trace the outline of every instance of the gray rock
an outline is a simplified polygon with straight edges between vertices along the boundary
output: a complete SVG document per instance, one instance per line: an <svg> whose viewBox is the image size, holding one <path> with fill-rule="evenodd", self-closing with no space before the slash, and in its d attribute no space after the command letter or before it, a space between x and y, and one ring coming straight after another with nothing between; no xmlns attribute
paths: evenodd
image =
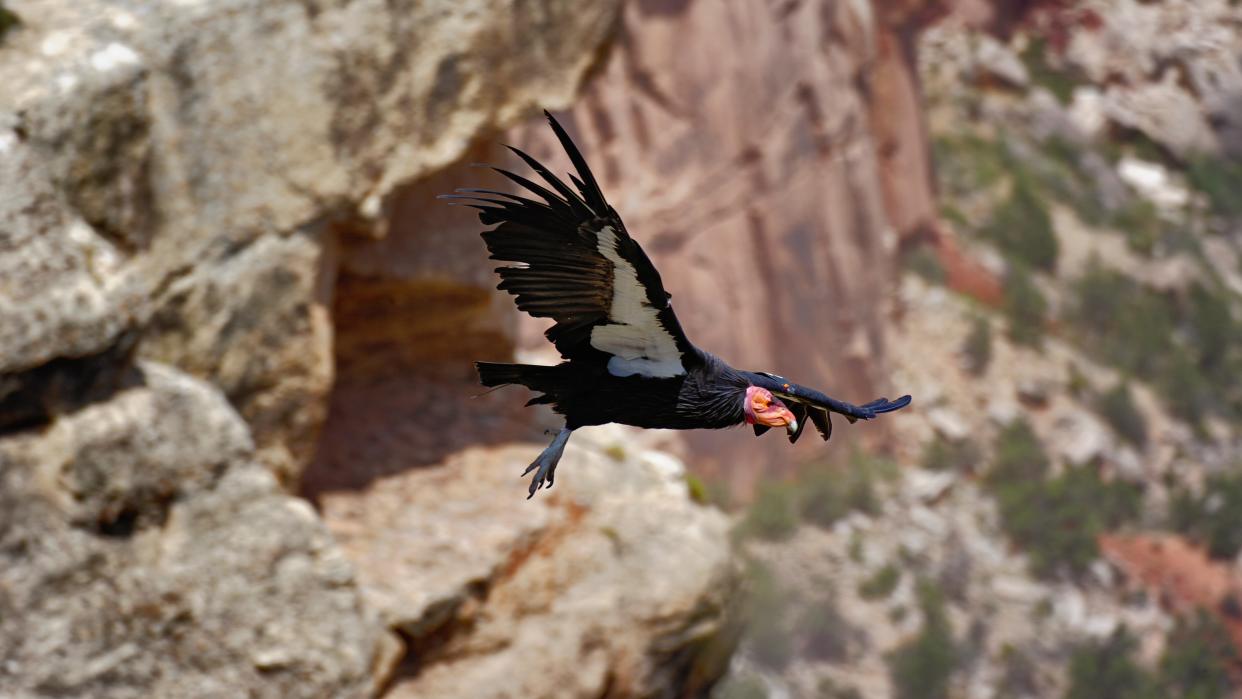
<svg viewBox="0 0 1242 699"><path fill-rule="evenodd" d="M737 592L738 581L727 537L728 521L720 511L691 503L680 468L667 456L605 454L589 434L577 434L561 462L555 487L526 502L524 482L516 477L538 452L534 447L471 449L455 455L439 467L408 472L379 481L366 491L324 495L324 518L358 568L368 598L409 640L419 663L393 687L390 697L501 696L595 697L610 692L620 696L678 696L702 687L721 673L731 639L725 611Z"/></svg>
<svg viewBox="0 0 1242 699"><path fill-rule="evenodd" d="M89 404L54 421L46 430L15 433L0 442L0 694L6 696L109 697L273 697L368 696L384 667L395 659L395 643L364 606L350 566L306 503L282 494L272 476L252 459L253 448L244 424L217 391L177 371L146 363L111 400Z"/></svg>
<svg viewBox="0 0 1242 699"><path fill-rule="evenodd" d="M975 58L975 69L994 77L1011 87L1024 88L1030 84L1030 77L1025 65L1009 46L990 36L984 35L979 37Z"/></svg>
<svg viewBox="0 0 1242 699"><path fill-rule="evenodd" d="M568 103L613 28L618 3L581 4L551 0L530 7L513 2L347 2L343 0L232 0L210 3L169 3L153 1L51 0L14 6L24 23L0 45L0 182L0 347L0 372L22 373L59 358L99 354L130 330L140 333L139 353L182 367L220 386L251 425L264 457L287 484L294 482L310 454L328 385L331 346L324 322L335 258L319 254L334 234L327 225L382 235L383 200L397 187L455 161L478 135L511 122L537 105Z"/></svg>

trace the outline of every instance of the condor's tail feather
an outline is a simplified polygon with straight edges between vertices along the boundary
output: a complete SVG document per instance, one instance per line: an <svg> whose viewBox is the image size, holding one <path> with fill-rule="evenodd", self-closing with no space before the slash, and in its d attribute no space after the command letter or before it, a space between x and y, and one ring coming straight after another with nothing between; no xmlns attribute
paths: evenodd
<svg viewBox="0 0 1242 699"><path fill-rule="evenodd" d="M555 402L558 387L563 384L563 376L556 366L549 366L484 362L474 362L482 385L488 387L497 387L507 385L522 385L544 394L531 399L526 405Z"/></svg>

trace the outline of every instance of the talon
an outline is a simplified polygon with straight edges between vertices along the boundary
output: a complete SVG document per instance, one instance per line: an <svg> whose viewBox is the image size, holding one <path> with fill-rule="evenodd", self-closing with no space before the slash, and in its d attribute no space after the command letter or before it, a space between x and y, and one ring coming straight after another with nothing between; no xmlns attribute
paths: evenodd
<svg viewBox="0 0 1242 699"><path fill-rule="evenodd" d="M527 500L534 496L536 492L545 486L551 488L554 481L554 474L571 430L562 429L549 447L542 452L536 460L523 472L522 477L537 469L531 481Z"/></svg>

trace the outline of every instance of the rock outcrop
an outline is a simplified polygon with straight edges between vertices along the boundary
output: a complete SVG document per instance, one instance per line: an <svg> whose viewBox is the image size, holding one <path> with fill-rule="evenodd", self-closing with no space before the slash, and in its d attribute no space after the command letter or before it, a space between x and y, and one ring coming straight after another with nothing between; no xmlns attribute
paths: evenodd
<svg viewBox="0 0 1242 699"><path fill-rule="evenodd" d="M721 511L695 504L688 497L683 465L660 452L631 449L628 431L585 430L570 443L555 488L519 505L514 498L519 473L539 452L535 446L464 450L439 467L413 471L379 480L365 493L338 492L322 496L325 521L349 557L358 564L364 591L390 627L398 629L411 649L388 696L398 698L462 696L501 697L692 696L721 674L735 639L726 610L739 585L727 537L728 521Z"/></svg>
<svg viewBox="0 0 1242 699"><path fill-rule="evenodd" d="M110 698L152 696L348 697L369 695L399 657L399 645L364 604L350 564L306 502L282 493L274 477L255 460L253 444L245 423L214 388L165 366L143 363L133 367L106 400L85 404L61 415L44 431L29 430L0 439L0 694L7 696L73 696Z"/></svg>
<svg viewBox="0 0 1242 699"><path fill-rule="evenodd" d="M336 229L375 231L383 226L386 196L397 186L456 160L478 134L515 119L537 103L566 104L613 29L616 6L605 2L586 12L573 2L370 3L236 0L205 4L70 2L8 3L23 23L5 36L0 52L6 87L0 98L0 229L6 233L6 252L0 262L0 372L21 373L59 358L91 355L114 345L123 332L136 332L141 355L174 364L217 385L248 420L264 459L286 484L293 484L310 457L333 373L329 311L335 268L332 240Z"/></svg>
<svg viewBox="0 0 1242 699"><path fill-rule="evenodd" d="M661 270L682 323L693 341L740 367L774 371L848 399L869 399L893 388L883 381L885 303L897 239L886 211L872 115L902 108L870 90L879 27L870 2L788 3L760 6L726 6L704 2L633 2L625 7L621 36L606 67L563 121L588 155L608 197ZM793 456L784 439L757 440L742 431L689 435L698 468L745 466L732 475L742 488L765 468L778 469L823 447L805 439ZM513 139L561 167L563 161L541 124L522 128ZM540 346L539 324L525 324L524 347Z"/></svg>

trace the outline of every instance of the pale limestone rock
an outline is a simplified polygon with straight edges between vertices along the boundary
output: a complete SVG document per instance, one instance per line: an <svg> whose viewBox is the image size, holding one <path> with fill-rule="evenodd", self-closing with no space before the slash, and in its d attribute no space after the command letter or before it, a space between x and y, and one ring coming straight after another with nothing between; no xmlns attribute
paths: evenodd
<svg viewBox="0 0 1242 699"><path fill-rule="evenodd" d="M1165 210L1184 208L1190 200L1189 192L1183 187L1173 181L1167 169L1161 164L1147 161L1127 155L1119 161L1117 167L1119 176L1135 190L1158 206Z"/></svg>
<svg viewBox="0 0 1242 699"><path fill-rule="evenodd" d="M1017 88L1025 88L1029 85L1030 77L1025 65L1010 47L997 39L987 35L979 36L975 57L975 69L998 79L1009 86Z"/></svg>
<svg viewBox="0 0 1242 699"><path fill-rule="evenodd" d="M97 0L8 3L24 22L0 43L0 68L6 80L0 103L0 228L7 235L0 261L0 372L22 372L59 357L81 357L113 347L122 333L136 330L141 354L183 367L220 386L251 425L265 461L291 485L309 457L331 378L331 335L325 323L336 257L321 254L331 236L327 223L352 220L351 229L385 230L372 216L386 214L386 207L360 205L385 200L397 185L423 176L459 158L473 139L530 111L537 103L567 104L613 29L618 4L548 1L533 5L506 0L463 2L346 2L342 0L230 0L215 3L109 2Z"/></svg>
<svg viewBox="0 0 1242 699"><path fill-rule="evenodd" d="M1068 115L1077 129L1086 137L1094 138L1100 135L1107 124L1103 95L1099 89L1093 86L1078 86L1073 90L1071 103L1068 109Z"/></svg>
<svg viewBox="0 0 1242 699"><path fill-rule="evenodd" d="M525 501L525 480L517 477L538 452L533 446L463 450L443 465L381 479L364 492L325 494L322 499L326 522L357 566L362 586L383 617L405 635L418 656L418 668L402 675L389 697L600 696L604 687L621 696L671 696L703 685L722 670L710 649L731 643L724 611L737 585L723 513L690 502L679 462L645 453L618 458L586 430L573 438L559 467L555 487Z"/></svg>
<svg viewBox="0 0 1242 699"><path fill-rule="evenodd" d="M307 504L283 494L271 474L256 463L246 426L216 390L173 369L149 363L139 365L110 400L83 405L57 418L46 430L11 433L0 444L0 637L6 658L0 668L0 693L6 696L133 697L143 696L368 697L396 656L396 646L376 617L364 607L351 567Z"/></svg>
<svg viewBox="0 0 1242 699"><path fill-rule="evenodd" d="M1227 0L1146 3L1138 0L1091 0L1091 8L1102 23L1096 30L1072 32L1067 52L1067 61L1085 73L1092 83L1109 86L1104 92L1105 111L1111 121L1140 131L1180 155L1214 151L1218 147L1235 156L1242 152L1242 116L1237 104L1242 90L1242 65L1237 61L1236 28L1242 17L1242 9Z"/></svg>
<svg viewBox="0 0 1242 699"><path fill-rule="evenodd" d="M951 408L943 406L938 406L928 412L928 420L936 434L947 440L957 442L966 439L970 434L970 428L958 413Z"/></svg>

